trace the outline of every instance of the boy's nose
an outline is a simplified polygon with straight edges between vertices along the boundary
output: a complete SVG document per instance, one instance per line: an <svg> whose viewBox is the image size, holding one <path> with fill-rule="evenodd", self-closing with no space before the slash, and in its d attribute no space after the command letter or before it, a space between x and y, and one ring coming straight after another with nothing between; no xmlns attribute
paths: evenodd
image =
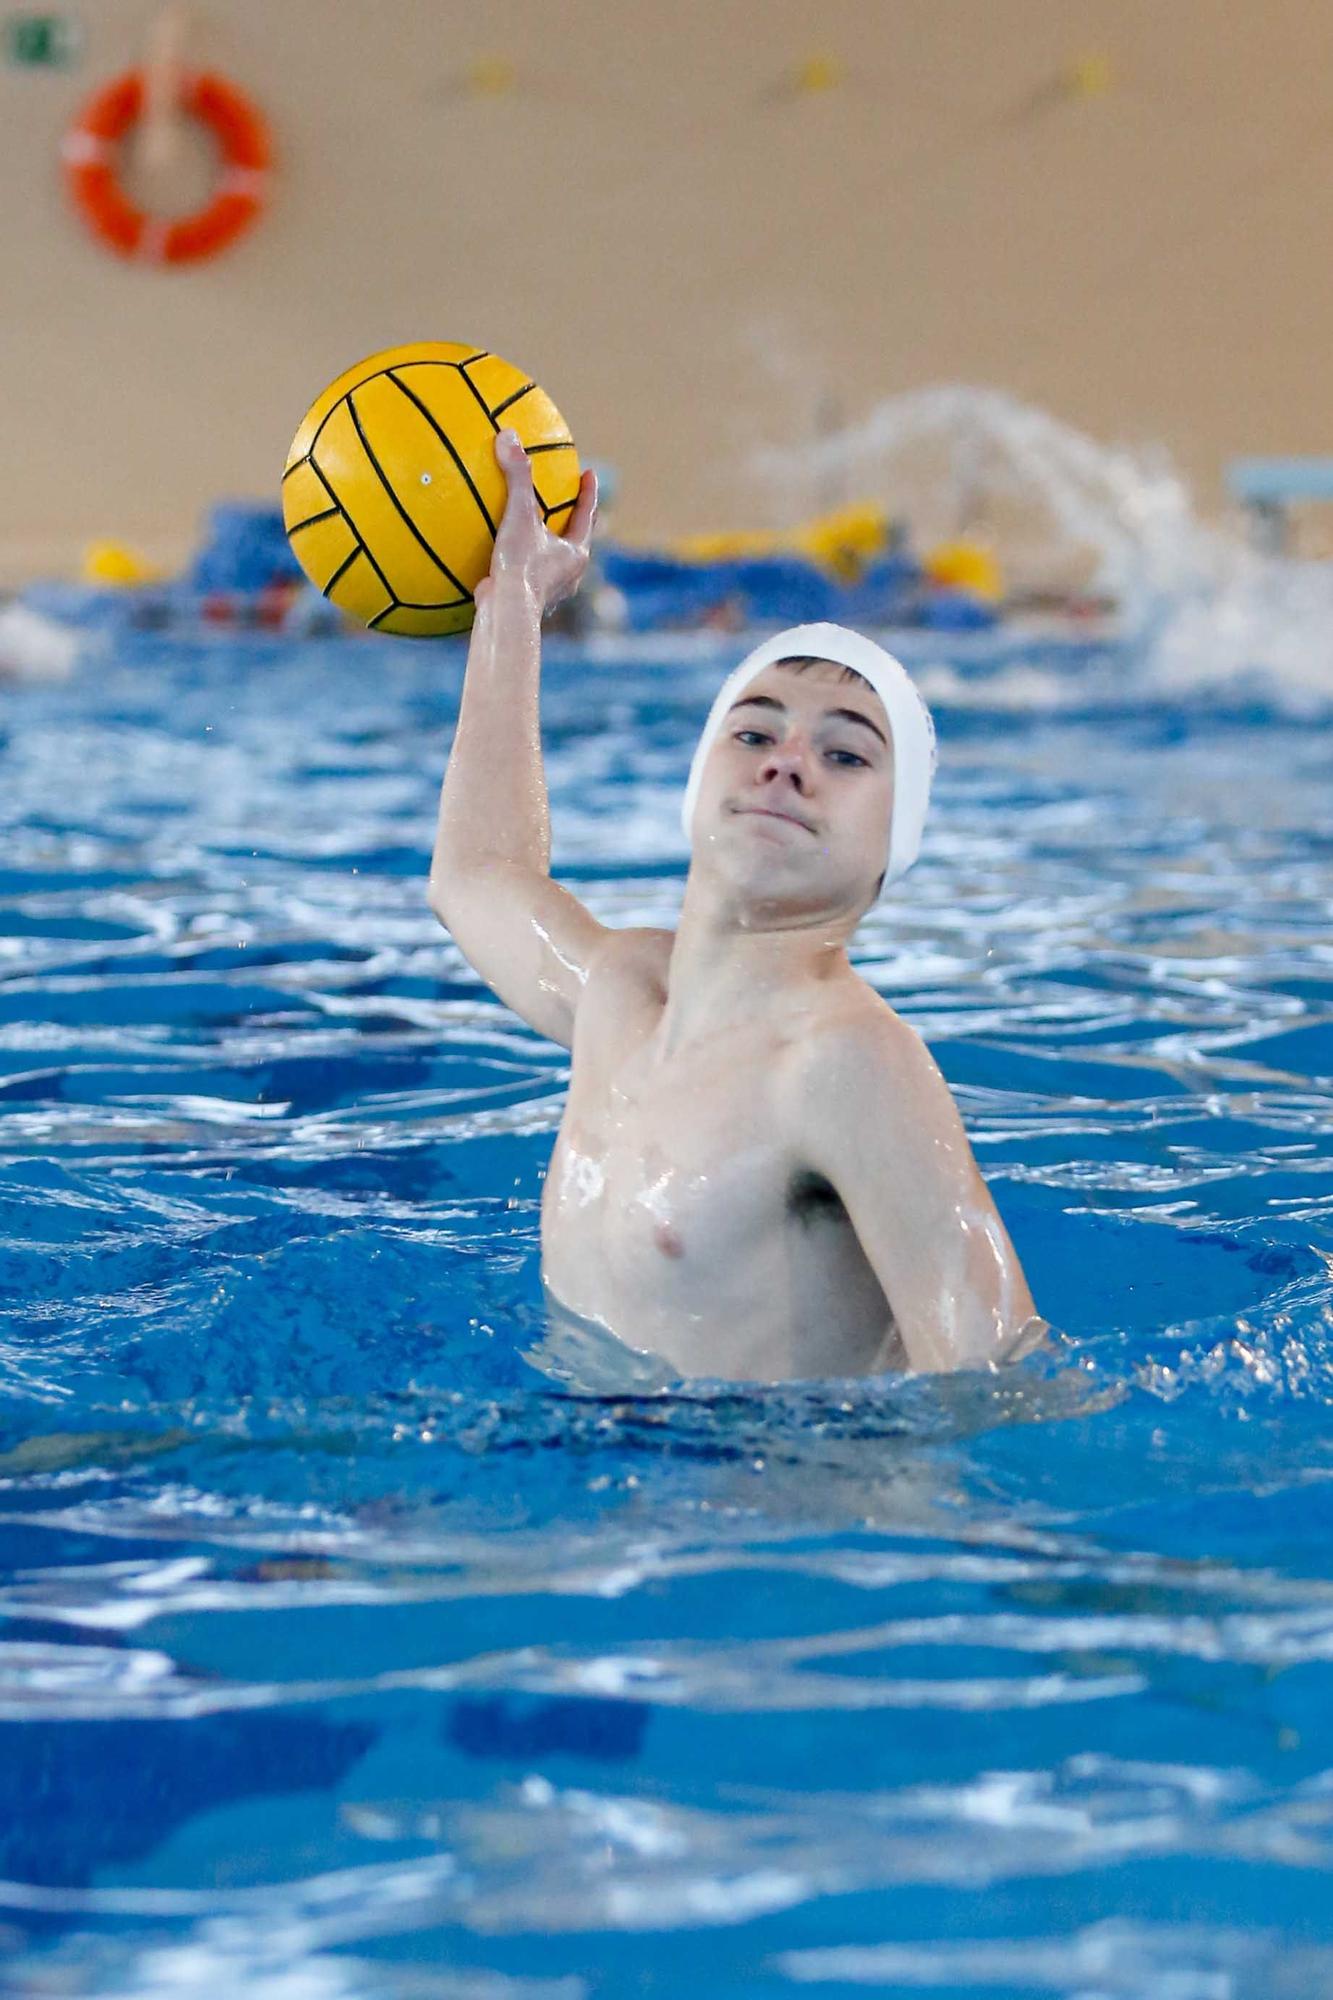
<svg viewBox="0 0 1333 2000"><path fill-rule="evenodd" d="M804 789L809 779L807 748L797 736L770 747L760 765L758 775L761 782L790 779L798 791Z"/></svg>

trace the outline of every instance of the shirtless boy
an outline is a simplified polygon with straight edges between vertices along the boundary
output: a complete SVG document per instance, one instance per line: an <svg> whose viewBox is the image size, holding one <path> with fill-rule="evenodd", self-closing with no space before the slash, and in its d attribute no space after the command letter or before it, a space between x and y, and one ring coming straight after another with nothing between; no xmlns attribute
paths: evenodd
<svg viewBox="0 0 1333 2000"><path fill-rule="evenodd" d="M510 491L489 578L480 585L459 720L442 789L430 903L480 977L532 1028L572 1050L570 1092L544 1186L541 1272L551 1303L690 1374L757 1380L993 1366L1029 1349L1043 1332L1017 1256L979 1172L950 1092L921 1039L851 967L846 947L880 888L913 860L929 790L933 737L925 708L890 655L836 626L798 628L791 647L768 645L709 719L685 801L691 856L678 930L606 927L549 875L550 834L539 725L541 615L575 588L586 566L597 492L587 473L566 535L548 532L536 506L526 454L511 431L495 445Z"/></svg>

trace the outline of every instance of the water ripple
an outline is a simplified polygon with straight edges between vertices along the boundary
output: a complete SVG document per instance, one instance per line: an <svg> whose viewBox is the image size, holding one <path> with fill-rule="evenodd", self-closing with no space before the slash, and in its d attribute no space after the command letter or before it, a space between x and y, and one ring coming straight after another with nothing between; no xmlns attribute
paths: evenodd
<svg viewBox="0 0 1333 2000"><path fill-rule="evenodd" d="M423 900L435 802L462 670L459 650L255 641L108 654L100 678L11 698L0 825L0 1993L604 2000L632 1990L1049 1992L1267 2000L1329 1986L1333 1443L1333 738L1301 716L1233 688L1160 701L1116 654L926 664L942 727L938 807L921 866L858 937L857 966L932 1041L1047 1314L1060 1330L1048 1351L1001 1377L780 1385L683 1384L546 1326L536 1277L541 1179L569 1070L477 983ZM685 869L676 811L692 738L727 659L704 642L671 664L553 648L545 700L557 869L606 923L673 923Z"/></svg>

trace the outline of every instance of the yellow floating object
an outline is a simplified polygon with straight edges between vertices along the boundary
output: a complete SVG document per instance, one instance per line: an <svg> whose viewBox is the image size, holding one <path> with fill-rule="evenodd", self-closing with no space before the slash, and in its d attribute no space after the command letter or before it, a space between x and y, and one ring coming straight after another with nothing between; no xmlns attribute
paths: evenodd
<svg viewBox="0 0 1333 2000"><path fill-rule="evenodd" d="M845 69L840 59L830 54L816 53L805 58L795 69L792 79L793 88L798 92L811 94L828 91L837 87L844 81Z"/></svg>
<svg viewBox="0 0 1333 2000"><path fill-rule="evenodd" d="M797 531L796 545L843 581L853 581L872 560L886 549L890 535L890 519L882 509L869 505L842 509L818 518Z"/></svg>
<svg viewBox="0 0 1333 2000"><path fill-rule="evenodd" d="M83 557L83 576L86 581L119 587L133 587L153 580L161 573L128 545L114 541L95 541L88 546Z"/></svg>
<svg viewBox="0 0 1333 2000"><path fill-rule="evenodd" d="M496 96L506 94L515 87L515 66L509 58L498 55L477 57L469 66L465 74L465 85L470 94L481 96Z"/></svg>
<svg viewBox="0 0 1333 2000"><path fill-rule="evenodd" d="M689 561L708 563L757 556L768 556L791 547L790 541L771 531L742 531L707 532L680 537L668 543L669 551Z"/></svg>
<svg viewBox="0 0 1333 2000"><path fill-rule="evenodd" d="M1070 96L1082 98L1089 98L1102 95L1110 90L1114 82L1114 68L1109 54L1101 49L1084 53L1073 62L1066 73L1066 87Z"/></svg>
<svg viewBox="0 0 1333 2000"><path fill-rule="evenodd" d="M937 586L967 590L988 602L998 602L1004 595L1003 575L996 553L988 545L969 539L963 538L937 545L925 554L922 565L925 575Z"/></svg>
<svg viewBox="0 0 1333 2000"><path fill-rule="evenodd" d="M295 555L316 587L349 616L375 629L415 637L465 631L473 623L475 586L487 574L507 488L493 448L498 428L513 428L531 455L538 503L549 527L563 531L578 494L580 468L576 448L558 409L526 373L498 357L468 344L424 342L383 350L342 374L318 397L295 434L283 479L284 520Z"/></svg>
<svg viewBox="0 0 1333 2000"><path fill-rule="evenodd" d="M890 520L884 511L870 504L841 509L789 531L737 531L690 535L671 543L672 550L686 559L704 563L799 552L842 579L851 581L888 545Z"/></svg>

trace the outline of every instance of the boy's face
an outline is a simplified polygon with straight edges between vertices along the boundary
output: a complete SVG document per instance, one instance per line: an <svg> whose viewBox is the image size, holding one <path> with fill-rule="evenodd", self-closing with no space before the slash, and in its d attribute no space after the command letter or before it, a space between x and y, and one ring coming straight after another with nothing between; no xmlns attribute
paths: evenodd
<svg viewBox="0 0 1333 2000"><path fill-rule="evenodd" d="M761 669L734 702L705 760L693 822L694 851L706 844L710 859L737 889L807 908L869 908L886 864L893 799L893 761L890 723L879 696L863 679L850 679L842 666L823 660L796 668L778 663Z"/></svg>

